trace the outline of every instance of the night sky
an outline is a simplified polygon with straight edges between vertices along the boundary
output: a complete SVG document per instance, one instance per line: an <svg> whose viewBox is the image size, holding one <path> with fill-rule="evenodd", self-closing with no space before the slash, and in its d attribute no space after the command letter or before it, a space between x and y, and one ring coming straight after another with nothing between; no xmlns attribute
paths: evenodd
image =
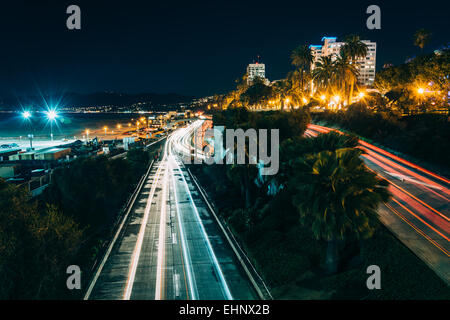
<svg viewBox="0 0 450 320"><path fill-rule="evenodd" d="M412 36L418 28L427 28L434 34L424 50L428 52L450 42L449 1L351 1L296 0L291 2L275 1L182 1L76 1L19 1L15 0L0 5L0 95L20 96L24 94L53 93L72 91L83 93L106 91L134 93L145 92L164 93L173 92L189 95L202 96L226 92L233 88L235 79L244 73L247 65L259 55L266 66L266 76L271 80L283 78L292 68L289 57L292 49L301 44L321 44L321 36L343 36L352 33L377 42L377 71L386 62L397 64L418 53L419 49L413 46ZM73 3L81 7L82 28L79 32L66 29L66 8ZM366 7L374 3L381 7L381 30L367 30L366 25Z"/></svg>

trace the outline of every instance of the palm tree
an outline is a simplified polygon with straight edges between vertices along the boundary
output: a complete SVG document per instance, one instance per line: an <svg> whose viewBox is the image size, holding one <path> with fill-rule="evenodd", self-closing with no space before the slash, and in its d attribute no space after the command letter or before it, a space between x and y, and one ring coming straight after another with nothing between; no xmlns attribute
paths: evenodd
<svg viewBox="0 0 450 320"><path fill-rule="evenodd" d="M316 87L319 88L325 89L326 92L329 93L329 90L332 83L333 73L334 75L335 67L334 63L332 60L331 56L325 56L320 58L315 67L313 71L313 78L317 83Z"/></svg>
<svg viewBox="0 0 450 320"><path fill-rule="evenodd" d="M366 239L372 236L376 219L376 211L380 203L387 201L390 195L387 189L387 182L366 168L360 156L363 151L353 148L342 148L333 151L327 150L305 156L302 161L297 162L297 169L294 177L296 193L293 202L300 215L302 223L310 225L315 238L327 241L326 269L330 273L335 273L337 269L338 256L337 241L345 239L350 233L360 239Z"/></svg>
<svg viewBox="0 0 450 320"><path fill-rule="evenodd" d="M341 87L343 94L346 95L348 84L351 88L355 84L357 80L358 72L355 65L351 63L350 59L345 52L341 50L341 54L337 58L334 64L334 79L337 85ZM351 102L351 97L352 96L348 95L347 103L350 104Z"/></svg>
<svg viewBox="0 0 450 320"><path fill-rule="evenodd" d="M341 50L341 54L347 55L351 59L351 63L356 66L356 59L361 58L366 57L368 48L366 44L361 41L359 36L355 35L350 35L345 38L345 43ZM353 92L354 83L352 81L350 88L349 99L349 103L351 103Z"/></svg>
<svg viewBox="0 0 450 320"><path fill-rule="evenodd" d="M304 88L304 72L310 72L311 66L313 62L313 56L311 50L308 45L302 45L294 49L291 55L291 61L292 65L296 66L300 71L300 77L301 89L303 92Z"/></svg>
<svg viewBox="0 0 450 320"><path fill-rule="evenodd" d="M422 53L423 51L423 49L426 44L429 40L431 36L431 32L425 29L419 29L414 35L414 45L419 47L421 50Z"/></svg>
<svg viewBox="0 0 450 320"><path fill-rule="evenodd" d="M291 87L289 81L285 79L286 80L281 80L274 83L272 87L272 91L273 97L274 99L279 101L280 103L280 110L284 110L284 104L288 95L288 93Z"/></svg>

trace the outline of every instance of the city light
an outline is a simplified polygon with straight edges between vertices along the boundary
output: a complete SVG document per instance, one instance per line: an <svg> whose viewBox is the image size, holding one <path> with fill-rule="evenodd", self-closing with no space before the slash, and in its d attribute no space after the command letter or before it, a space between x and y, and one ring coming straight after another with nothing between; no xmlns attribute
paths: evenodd
<svg viewBox="0 0 450 320"><path fill-rule="evenodd" d="M302 100L305 105L308 101L306 98L303 98Z"/></svg>
<svg viewBox="0 0 450 320"><path fill-rule="evenodd" d="M24 111L22 114L23 118L28 119L31 117L31 113L28 111Z"/></svg>
<svg viewBox="0 0 450 320"><path fill-rule="evenodd" d="M325 101L326 97L325 95L321 95L320 99L323 101Z"/></svg>
<svg viewBox="0 0 450 320"><path fill-rule="evenodd" d="M46 115L48 119L50 122L50 128L51 134L50 132L51 140L52 142L53 140L53 121L55 121L58 116L57 112L54 110L48 110L46 113Z"/></svg>
<svg viewBox="0 0 450 320"><path fill-rule="evenodd" d="M47 118L52 121L56 119L58 116L57 112L54 110L50 110L46 112Z"/></svg>
<svg viewBox="0 0 450 320"><path fill-rule="evenodd" d="M424 93L424 89L422 88L418 88L418 90L417 90L419 94L423 94Z"/></svg>
<svg viewBox="0 0 450 320"><path fill-rule="evenodd" d="M360 92L358 96L359 96L360 99L364 98L365 95L364 92Z"/></svg>
<svg viewBox="0 0 450 320"><path fill-rule="evenodd" d="M339 102L341 98L339 97L341 96L337 95L333 97L333 99L337 104Z"/></svg>

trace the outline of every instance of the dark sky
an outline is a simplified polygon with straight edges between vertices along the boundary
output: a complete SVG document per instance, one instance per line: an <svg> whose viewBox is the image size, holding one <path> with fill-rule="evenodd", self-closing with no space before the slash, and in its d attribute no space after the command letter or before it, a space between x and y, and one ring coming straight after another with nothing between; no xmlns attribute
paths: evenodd
<svg viewBox="0 0 450 320"><path fill-rule="evenodd" d="M0 5L0 95L15 95L71 91L90 92L107 90L132 93L145 92L165 93L170 92L200 96L226 92L234 86L234 80L245 72L246 65L259 55L266 66L266 75L271 80L283 78L291 68L289 57L291 50L301 44L319 44L323 35L343 37L351 32L377 42L377 70L386 62L401 63L409 56L417 54L418 50L412 43L412 36L418 28L427 28L434 34L425 51L430 51L450 41L449 1L358 1L299 0L290 2L275 0L270 2L258 1L157 1L94 1L63 0L53 1L21 1L16 0ZM66 8L73 3L81 7L82 27L81 31L69 31L66 27ZM374 3L381 7L381 30L367 30L366 25L366 7Z"/></svg>

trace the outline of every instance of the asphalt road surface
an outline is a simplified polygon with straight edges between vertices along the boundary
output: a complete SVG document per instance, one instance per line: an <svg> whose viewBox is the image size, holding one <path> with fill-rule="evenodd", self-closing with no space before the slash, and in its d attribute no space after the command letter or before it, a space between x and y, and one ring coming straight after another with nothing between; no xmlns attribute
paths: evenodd
<svg viewBox="0 0 450 320"><path fill-rule="evenodd" d="M176 131L167 140L162 158L155 162L133 205L129 215L123 226L117 234L117 238L97 271L84 299L105 299L109 300L124 299L156 300L169 299L195 300L224 299L257 299L258 297L252 285L193 183L178 156L182 141L189 141L188 137L192 132L188 127ZM190 126L198 126L198 122Z"/></svg>

